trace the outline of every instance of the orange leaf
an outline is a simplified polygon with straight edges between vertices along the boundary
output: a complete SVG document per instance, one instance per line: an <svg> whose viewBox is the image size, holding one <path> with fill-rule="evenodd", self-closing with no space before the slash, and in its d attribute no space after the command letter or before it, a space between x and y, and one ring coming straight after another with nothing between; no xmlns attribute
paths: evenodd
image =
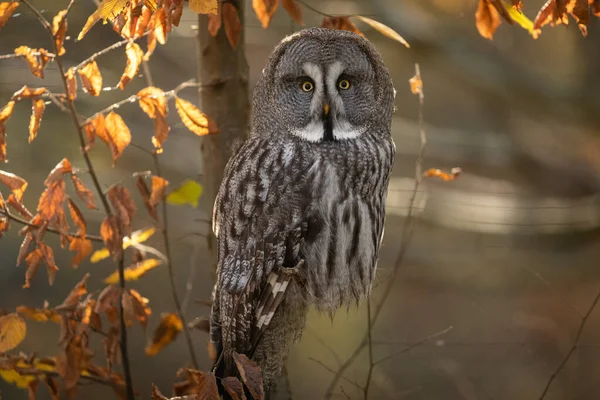
<svg viewBox="0 0 600 400"><path fill-rule="evenodd" d="M168 30L168 26L166 12L165 7L160 8L154 15L154 34L157 41L162 45L166 44Z"/></svg>
<svg viewBox="0 0 600 400"><path fill-rule="evenodd" d="M141 15L137 21L134 34L134 38L138 38L142 36L145 32L150 22L153 12L150 8L144 7Z"/></svg>
<svg viewBox="0 0 600 400"><path fill-rule="evenodd" d="M158 221L158 217L157 212L155 206L150 204L150 191L147 186L142 176L138 176L136 183L137 188L142 196L144 203L149 213L154 220Z"/></svg>
<svg viewBox="0 0 600 400"><path fill-rule="evenodd" d="M148 33L147 38L147 43L148 43L146 52L144 55L144 61L148 62L150 58L156 48L157 42L155 31L156 30L153 30Z"/></svg>
<svg viewBox="0 0 600 400"><path fill-rule="evenodd" d="M39 78L44 78L43 66L35 53L37 52L37 49L33 49L26 46L20 46L14 50L15 54L19 55L24 56L26 60L32 74Z"/></svg>
<svg viewBox="0 0 600 400"><path fill-rule="evenodd" d="M236 366L244 383L252 395L256 399L264 399L264 391L260 367L253 361L249 359L246 355L238 353L234 351L233 356Z"/></svg>
<svg viewBox="0 0 600 400"><path fill-rule="evenodd" d="M151 196L149 201L150 205L155 206L159 204L162 200L164 196L166 188L169 182L161 177L157 176L152 176L152 189Z"/></svg>
<svg viewBox="0 0 600 400"><path fill-rule="evenodd" d="M255 12L264 29L268 27L273 16L279 4L279 0L252 0L252 5Z"/></svg>
<svg viewBox="0 0 600 400"><path fill-rule="evenodd" d="M74 222L78 228L77 234L83 237L86 235L87 225L84 217L79 209L75 203L74 203L70 197L68 200L68 205L70 212L71 217Z"/></svg>
<svg viewBox="0 0 600 400"><path fill-rule="evenodd" d="M43 99L38 98L36 99L32 99L32 114L30 119L29 130L29 137L28 142L30 143L34 140L37 135L40 125L42 116L45 109L45 103Z"/></svg>
<svg viewBox="0 0 600 400"><path fill-rule="evenodd" d="M13 349L19 345L25 338L27 329L25 321L16 313L13 313L0 317L0 354Z"/></svg>
<svg viewBox="0 0 600 400"><path fill-rule="evenodd" d="M175 26L179 26L180 21L183 13L183 10L184 0L173 0L175 7L173 10L171 15L172 23Z"/></svg>
<svg viewBox="0 0 600 400"><path fill-rule="evenodd" d="M26 218L30 220L34 218L31 212L21 203L17 200L15 194L11 193L6 201L8 205L9 205L13 208L21 215ZM28 228L30 227L25 227Z"/></svg>
<svg viewBox="0 0 600 400"><path fill-rule="evenodd" d="M3 27L19 5L21 3L14 1L16 2L4 2L0 3L0 28L2 28Z"/></svg>
<svg viewBox="0 0 600 400"><path fill-rule="evenodd" d="M125 281L130 281L137 280L147 273L149 271L164 263L160 260L156 259L146 259L128 267L124 271L124 275ZM117 270L107 277L104 281L105 284L115 284L119 283L119 271Z"/></svg>
<svg viewBox="0 0 600 400"><path fill-rule="evenodd" d="M198 136L203 136L212 133L216 133L218 132L214 123L205 114L200 111L191 103L178 97L175 98L176 107L182 121L187 128Z"/></svg>
<svg viewBox="0 0 600 400"><path fill-rule="evenodd" d="M52 33L54 37L55 43L58 50L58 54L59 56L63 55L66 51L64 47L64 40L66 36L67 26L67 21L65 17L67 13L67 10L62 10L57 13L52 22Z"/></svg>
<svg viewBox="0 0 600 400"><path fill-rule="evenodd" d="M97 208L94 202L94 196L93 194L76 175L72 174L71 177L75 190L79 198L86 203L88 209L97 209Z"/></svg>
<svg viewBox="0 0 600 400"><path fill-rule="evenodd" d="M155 148L157 153L161 154L163 150L162 147L163 143L167 140L169 134L170 128L168 125L164 116L158 113L154 120L155 130L154 136L152 138L152 142Z"/></svg>
<svg viewBox="0 0 600 400"><path fill-rule="evenodd" d="M231 46L234 50L236 48L239 42L240 37L242 28L237 9L232 3L224 3L222 11L223 11L223 22L226 35Z"/></svg>
<svg viewBox="0 0 600 400"><path fill-rule="evenodd" d="M146 355L153 356L159 353L162 349L175 340L178 335L183 329L183 325L177 314L170 313L162 315L160 325L155 329L152 340L146 347L145 350Z"/></svg>
<svg viewBox="0 0 600 400"><path fill-rule="evenodd" d="M377 31L387 37L402 43L405 47L410 48L410 46L406 40L395 31L386 25L378 21L365 17L359 15L355 17L370 26Z"/></svg>
<svg viewBox="0 0 600 400"><path fill-rule="evenodd" d="M117 217L113 215L105 218L101 225L100 233L104 241L106 247L112 255L114 260L118 260L122 251L122 238L120 235Z"/></svg>
<svg viewBox="0 0 600 400"><path fill-rule="evenodd" d="M149 86L137 92L137 96L139 100L139 104L142 109L149 117L154 119L157 115L157 110L160 115L165 116L167 115L167 103L164 91L159 88L151 86Z"/></svg>
<svg viewBox="0 0 600 400"><path fill-rule="evenodd" d="M84 90L89 94L93 96L99 96L102 89L102 76L98 67L96 61L92 61L77 71L80 76L82 81Z"/></svg>
<svg viewBox="0 0 600 400"><path fill-rule="evenodd" d="M77 81L75 77L75 71L72 67L67 71L66 75L68 94L67 92L68 98L73 101L76 97L77 91Z"/></svg>
<svg viewBox="0 0 600 400"><path fill-rule="evenodd" d="M11 173L0 170L0 182L10 188L15 197L16 201L20 203L22 199L24 192L28 185L27 181L20 177Z"/></svg>
<svg viewBox="0 0 600 400"><path fill-rule="evenodd" d="M42 243L38 245L41 251L43 258L47 268L48 275L49 285L52 286L55 280L55 275L58 268L55 263L54 256L52 248Z"/></svg>
<svg viewBox="0 0 600 400"><path fill-rule="evenodd" d="M30 246L33 240L33 235L29 232L27 232L23 241L20 247L16 265L19 266L29 251Z"/></svg>
<svg viewBox="0 0 600 400"><path fill-rule="evenodd" d="M65 184L63 180L59 180L47 186L49 187L41 194L39 201L37 211L43 220L51 221L55 221L57 216L63 213L63 206L66 198L65 191Z"/></svg>
<svg viewBox="0 0 600 400"><path fill-rule="evenodd" d="M66 298L60 306L62 308L70 308L76 306L79 302L82 296L87 295L87 280L90 274L86 273L84 276L75 286L70 292Z"/></svg>
<svg viewBox="0 0 600 400"><path fill-rule="evenodd" d="M6 161L6 130L5 123L13 112L15 101L10 100L7 105L0 109L0 162ZM5 3L0 3L1 4Z"/></svg>
<svg viewBox="0 0 600 400"><path fill-rule="evenodd" d="M127 188L117 185L111 187L107 194L110 201L114 209L123 230L125 232L129 234L131 233L131 225L136 209L135 202Z"/></svg>
<svg viewBox="0 0 600 400"><path fill-rule="evenodd" d="M137 320L144 329L147 327L148 319L151 314L151 310L148 306L148 299L142 297L136 290L132 289L128 289L124 294L122 299L124 311L124 315L125 314L132 317L127 319L128 322L134 319Z"/></svg>
<svg viewBox="0 0 600 400"><path fill-rule="evenodd" d="M409 80L410 87L413 94L421 94L423 90L423 82L420 76L415 75L410 79Z"/></svg>
<svg viewBox="0 0 600 400"><path fill-rule="evenodd" d="M302 18L302 10L301 8L295 0L283 0L283 6L287 11L290 16L298 25L303 26L304 26L304 24Z"/></svg>
<svg viewBox="0 0 600 400"><path fill-rule="evenodd" d="M169 400L168 398L163 395L155 384L153 382L152 386L152 390L151 397L152 395L152 400Z"/></svg>
<svg viewBox="0 0 600 400"><path fill-rule="evenodd" d="M41 96L42 94L46 93L47 89L43 87L41 88L30 88L26 85L24 85L21 89L14 93L12 97L11 96L11 100L15 100L19 101L23 99Z"/></svg>
<svg viewBox="0 0 600 400"><path fill-rule="evenodd" d="M452 168L450 174L447 173L439 169L437 169L431 168L424 172L423 176L426 177L437 177L445 181L451 181L456 179L462 172L461 168L455 167L457 168Z"/></svg>
<svg viewBox="0 0 600 400"><path fill-rule="evenodd" d="M501 23L500 16L497 9L487 0L480 0L476 14L476 26L481 36L492 41L494 33Z"/></svg>
<svg viewBox="0 0 600 400"><path fill-rule="evenodd" d="M32 320L38 322L46 322L50 321L56 323L61 323L61 317L56 311L46 308L42 309L34 308L23 306L17 306L16 309L17 313L18 313L24 317Z"/></svg>
<svg viewBox="0 0 600 400"><path fill-rule="evenodd" d="M221 27L222 21L222 13L217 13L219 14L208 14L208 30L209 34L213 37L217 37L216 36Z"/></svg>
<svg viewBox="0 0 600 400"><path fill-rule="evenodd" d="M353 32L359 35L364 36L358 29L349 19L348 17L325 17L322 23L321 27L330 29L339 30L344 30L348 31Z"/></svg>
<svg viewBox="0 0 600 400"><path fill-rule="evenodd" d="M92 254L93 248L91 240L85 238L81 238L73 238L70 243L69 250L76 253L72 259L72 264L73 268L77 268L80 264Z"/></svg>
<svg viewBox="0 0 600 400"><path fill-rule="evenodd" d="M105 140L111 149L112 153L113 161L116 161L120 156L122 152L131 142L131 134L129 129L121 117L112 110L105 118L106 134L107 132L108 141Z"/></svg>
<svg viewBox="0 0 600 400"><path fill-rule="evenodd" d="M44 180L44 185L48 187L52 184L63 178L63 174L72 173L72 166L68 159L63 158L53 169L49 174L45 181Z"/></svg>
<svg viewBox="0 0 600 400"><path fill-rule="evenodd" d="M10 100L0 111L0 122L4 122L8 120L8 119L11 115L14 109L15 101Z"/></svg>
<svg viewBox="0 0 600 400"><path fill-rule="evenodd" d="M138 44L133 42L129 42L126 47L127 64L124 72L118 84L118 86L122 91L125 86L130 80L134 78L138 71L143 58L144 53Z"/></svg>
<svg viewBox="0 0 600 400"><path fill-rule="evenodd" d="M189 0L189 6L190 10L196 13L201 14L217 14L218 6L218 0Z"/></svg>
<svg viewBox="0 0 600 400"><path fill-rule="evenodd" d="M43 255L40 249L36 249L27 256L25 260L26 264L25 283L22 288L29 288L32 280L36 273L43 258Z"/></svg>

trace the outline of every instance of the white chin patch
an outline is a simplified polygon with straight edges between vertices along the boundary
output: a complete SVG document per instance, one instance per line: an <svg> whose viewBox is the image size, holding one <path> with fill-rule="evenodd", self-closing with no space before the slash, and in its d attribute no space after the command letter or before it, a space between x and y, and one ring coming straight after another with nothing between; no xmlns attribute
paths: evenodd
<svg viewBox="0 0 600 400"><path fill-rule="evenodd" d="M322 121L318 120L317 121L313 121L303 128L293 130L292 133L297 136L305 140L312 142L317 142L321 140L324 136L325 132L324 131L324 127Z"/></svg>
<svg viewBox="0 0 600 400"><path fill-rule="evenodd" d="M363 127L355 127L348 122L349 121L343 120L345 121L335 121L333 128L333 135L336 140L354 139L358 137L363 134L367 129Z"/></svg>

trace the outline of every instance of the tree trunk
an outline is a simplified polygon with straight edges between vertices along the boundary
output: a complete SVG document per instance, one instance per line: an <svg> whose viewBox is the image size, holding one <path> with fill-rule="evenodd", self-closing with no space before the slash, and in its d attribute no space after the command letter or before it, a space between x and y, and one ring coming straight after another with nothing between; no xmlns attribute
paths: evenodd
<svg viewBox="0 0 600 400"><path fill-rule="evenodd" d="M200 14L199 18L197 38L197 50L198 80L201 84L199 92L201 110L215 121L220 133L206 136L201 139L201 150L203 165L204 196L208 210L207 214L212 218L212 207L222 179L225 166L231 154L231 147L234 140L245 138L249 129L250 106L248 88L248 72L249 68L245 56L244 47L244 30L242 29L241 36L237 48L233 50L228 41L222 26L215 38L208 33L208 16ZM215 267L217 259L215 239L211 231L208 235L208 245L211 252L211 260ZM233 1L239 13L241 23L244 27L244 10L243 1Z"/></svg>

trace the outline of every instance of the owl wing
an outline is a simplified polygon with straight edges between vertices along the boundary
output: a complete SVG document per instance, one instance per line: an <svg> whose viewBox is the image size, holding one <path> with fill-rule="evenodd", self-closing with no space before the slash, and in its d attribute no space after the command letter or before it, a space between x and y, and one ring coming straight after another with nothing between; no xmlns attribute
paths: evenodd
<svg viewBox="0 0 600 400"><path fill-rule="evenodd" d="M224 358L225 374L230 374L233 365L230 359L232 351L251 355L282 299L295 267L300 263L299 253L306 228L304 220L310 199L310 192L304 189L307 179L301 159L287 156L284 148L276 147L258 138L250 138L239 150L228 163L220 190L215 203L213 229L217 237L219 257L211 320L211 339L220 357Z"/></svg>

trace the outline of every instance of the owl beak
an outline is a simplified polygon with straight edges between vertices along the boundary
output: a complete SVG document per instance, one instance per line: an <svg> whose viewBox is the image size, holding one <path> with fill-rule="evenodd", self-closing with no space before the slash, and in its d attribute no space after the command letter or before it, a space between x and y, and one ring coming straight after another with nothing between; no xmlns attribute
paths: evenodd
<svg viewBox="0 0 600 400"><path fill-rule="evenodd" d="M329 113L330 108L329 104L325 104L323 108L324 112L324 114L326 117Z"/></svg>

